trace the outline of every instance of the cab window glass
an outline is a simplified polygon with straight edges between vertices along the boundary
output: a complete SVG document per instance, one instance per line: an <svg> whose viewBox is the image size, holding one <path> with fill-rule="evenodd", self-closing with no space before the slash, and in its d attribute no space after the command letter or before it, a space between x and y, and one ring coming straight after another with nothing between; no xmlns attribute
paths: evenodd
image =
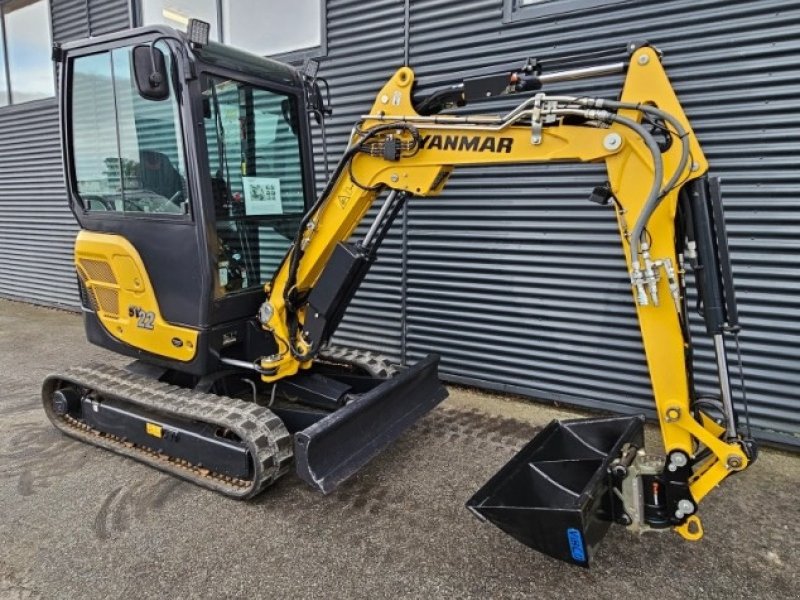
<svg viewBox="0 0 800 600"><path fill-rule="evenodd" d="M78 58L74 60L72 83L72 118L73 160L77 191L88 211L109 211L134 215L153 214L183 215L189 211L186 172L175 89L171 87L169 99L152 100L141 97L136 88L132 64L132 48L119 48L112 51ZM172 81L170 53L162 46L168 69L167 80Z"/></svg>
<svg viewBox="0 0 800 600"><path fill-rule="evenodd" d="M119 159L117 142L113 84L110 53L103 53L75 59L72 81L72 156L78 192L88 210L122 210Z"/></svg>
<svg viewBox="0 0 800 600"><path fill-rule="evenodd" d="M217 251L218 295L256 287L271 279L295 234L304 209L303 171L299 138L297 105L294 97L228 79L206 77L203 81L204 120L217 226L218 247Z"/></svg>

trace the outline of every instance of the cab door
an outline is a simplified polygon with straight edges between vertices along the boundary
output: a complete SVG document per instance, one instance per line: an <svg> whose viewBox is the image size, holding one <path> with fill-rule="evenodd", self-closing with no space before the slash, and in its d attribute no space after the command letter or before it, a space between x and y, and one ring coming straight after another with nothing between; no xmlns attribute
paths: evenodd
<svg viewBox="0 0 800 600"><path fill-rule="evenodd" d="M142 96L137 89L132 57L134 47L146 44L160 32L145 36L111 39L105 44L95 40L69 47L64 56L61 101L65 163L70 200L77 219L84 230L120 236L132 246L144 270L138 279L146 281L156 301L156 322L200 329L206 321L210 279L208 258L195 217L197 191L191 162L187 160L184 130L189 120L177 61L166 39L157 42L155 46L165 57L169 96L163 99L152 99ZM144 307L126 301L120 296L117 308L119 320L133 316ZM110 333L119 339L119 326L102 321Z"/></svg>

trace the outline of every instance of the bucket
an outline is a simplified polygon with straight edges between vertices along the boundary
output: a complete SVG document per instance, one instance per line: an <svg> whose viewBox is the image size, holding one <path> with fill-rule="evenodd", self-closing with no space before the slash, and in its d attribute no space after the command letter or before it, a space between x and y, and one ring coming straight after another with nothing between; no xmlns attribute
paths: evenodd
<svg viewBox="0 0 800 600"><path fill-rule="evenodd" d="M589 566L591 555L613 520L613 486L609 466L621 453L626 444L642 448L644 415L552 421L484 485L467 503L467 507L482 520L487 520L527 546L557 559L585 567Z"/></svg>

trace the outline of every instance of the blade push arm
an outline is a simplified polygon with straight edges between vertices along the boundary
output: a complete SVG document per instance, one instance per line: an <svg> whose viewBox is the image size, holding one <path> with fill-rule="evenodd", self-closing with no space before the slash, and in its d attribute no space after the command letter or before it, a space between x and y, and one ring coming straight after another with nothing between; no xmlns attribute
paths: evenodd
<svg viewBox="0 0 800 600"><path fill-rule="evenodd" d="M693 410L682 299L682 263L676 251L676 216L680 187L705 177L709 165L653 48L643 46L632 52L619 101L537 94L504 116L419 115L412 103L413 70L401 67L380 91L371 110L356 127L348 147L326 189L304 219L298 237L268 289L269 298L258 315L265 329L274 334L281 351L260 361L266 381L275 381L310 366L318 347L327 340L305 327L314 317L309 299L340 244L349 238L383 189L393 191L371 230L385 227L407 196L437 196L456 167L463 166L557 162L601 162L605 163L629 273L666 454L665 485L673 491L676 508L668 519L685 538L697 538L703 533L695 513L697 503L726 476L748 466L748 457L737 435L718 426L712 419ZM661 148L644 124L666 133L671 143ZM375 253L368 238L360 249L367 255ZM353 295L339 294L345 303Z"/></svg>

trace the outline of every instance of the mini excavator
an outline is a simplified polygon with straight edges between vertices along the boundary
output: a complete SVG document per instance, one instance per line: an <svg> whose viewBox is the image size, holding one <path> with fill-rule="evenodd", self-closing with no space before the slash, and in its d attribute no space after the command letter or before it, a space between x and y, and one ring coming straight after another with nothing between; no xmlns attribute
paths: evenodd
<svg viewBox="0 0 800 600"><path fill-rule="evenodd" d="M643 415L588 418L550 423L467 502L468 509L533 548L575 565L588 566L592 552L612 522L637 532L671 529L690 541L703 535L697 505L724 479L749 467L757 453L748 428L740 428L732 397L724 339L739 329L718 180L709 177L707 160L662 67L659 50L645 43L632 43L611 63L549 70L533 59L511 72L478 75L422 95L410 67L399 68L378 93L372 108L356 122L347 146L320 194L314 194L311 117L323 121L329 107L317 74L209 41L209 25L193 18L186 33L163 27L140 28L55 46L53 57L59 66L62 147L70 206L80 226L73 253L88 341L134 360L125 368L93 363L48 376L42 388L43 407L55 427L74 438L115 452L233 498L250 499L293 468L300 478L324 493L332 491L446 397L435 354L404 368L375 353L333 345L330 340L404 203L436 200L456 167L564 161L605 164L608 181L591 192L591 199L615 212L640 326L665 453L656 457L644 452ZM703 397L694 390L686 279L696 288L698 307L716 351L720 395ZM617 99L544 93L548 84L622 73L625 81ZM464 115L453 109L503 95L519 95L520 103L505 115Z"/></svg>

